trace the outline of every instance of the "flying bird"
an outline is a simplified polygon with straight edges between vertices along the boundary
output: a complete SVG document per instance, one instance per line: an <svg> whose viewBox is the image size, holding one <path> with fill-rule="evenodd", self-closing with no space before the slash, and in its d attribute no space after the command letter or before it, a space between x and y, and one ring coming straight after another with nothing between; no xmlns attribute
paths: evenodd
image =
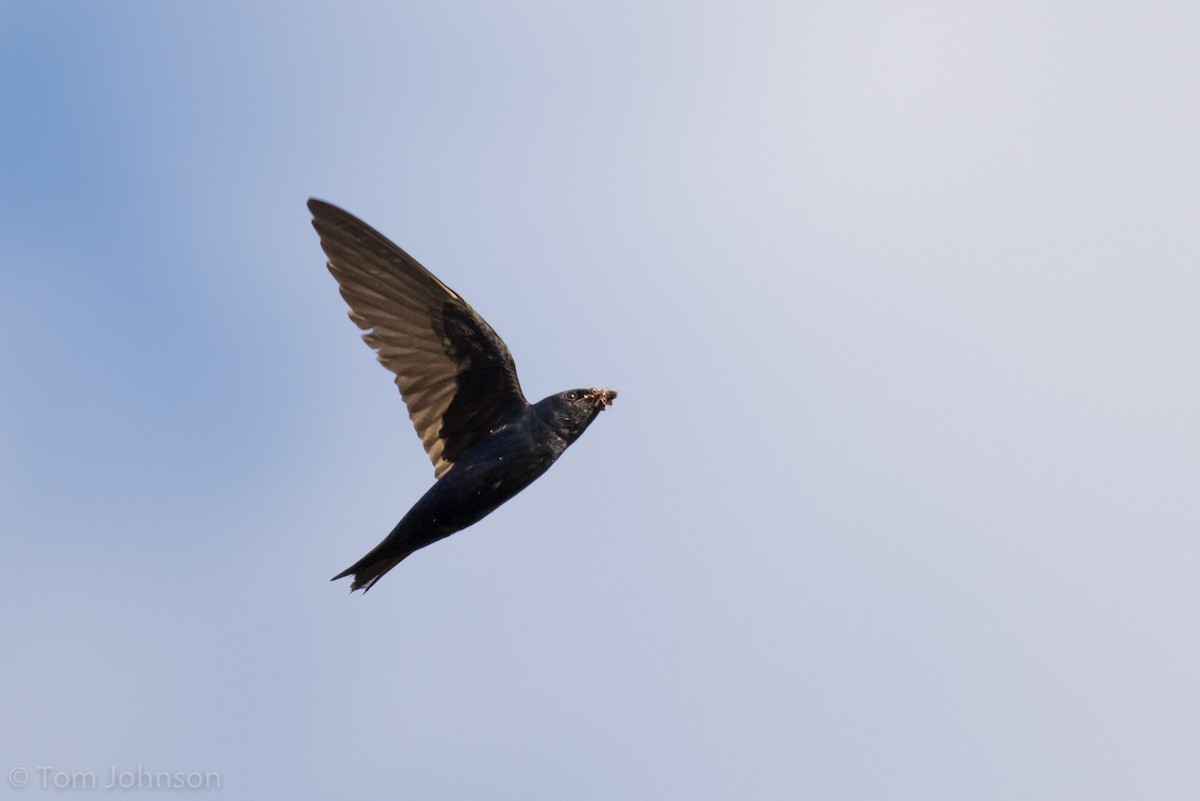
<svg viewBox="0 0 1200 801"><path fill-rule="evenodd" d="M531 405L522 393L511 352L485 320L462 298L395 244L353 215L315 198L307 202L330 269L350 310L349 316L364 332L362 337L392 373L419 438L434 466L436 482L376 547L332 580L353 576L351 590L369 590L380 578L413 552L478 522L542 475L618 395L613 390L592 388L566 390Z"/></svg>

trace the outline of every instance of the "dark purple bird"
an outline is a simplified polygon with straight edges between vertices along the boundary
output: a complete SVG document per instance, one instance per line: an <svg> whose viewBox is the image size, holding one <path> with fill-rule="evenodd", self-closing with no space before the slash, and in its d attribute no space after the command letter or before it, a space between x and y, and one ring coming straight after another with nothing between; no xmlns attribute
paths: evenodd
<svg viewBox="0 0 1200 801"><path fill-rule="evenodd" d="M378 360L392 372L414 426L435 468L436 483L424 494L380 544L332 580L354 575L351 590L366 590L411 553L478 522L538 478L618 395L611 389L570 389L530 405L521 391L512 357L505 343L469 304L400 248L354 216L322 201L310 198L308 205L331 271L367 344L376 351Z"/></svg>

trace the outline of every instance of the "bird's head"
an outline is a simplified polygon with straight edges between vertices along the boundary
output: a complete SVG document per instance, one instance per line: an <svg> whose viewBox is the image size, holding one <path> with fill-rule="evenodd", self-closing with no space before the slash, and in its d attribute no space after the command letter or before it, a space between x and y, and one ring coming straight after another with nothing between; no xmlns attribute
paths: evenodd
<svg viewBox="0 0 1200 801"><path fill-rule="evenodd" d="M607 389L590 388L569 390L547 397L535 405L538 415L569 443L577 439L603 409L611 405L618 393Z"/></svg>

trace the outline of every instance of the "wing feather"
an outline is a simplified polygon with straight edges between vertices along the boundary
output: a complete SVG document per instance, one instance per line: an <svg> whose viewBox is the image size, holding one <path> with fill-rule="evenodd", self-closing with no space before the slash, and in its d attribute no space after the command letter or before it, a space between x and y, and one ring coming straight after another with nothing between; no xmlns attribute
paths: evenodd
<svg viewBox="0 0 1200 801"><path fill-rule="evenodd" d="M395 381L423 445L439 479L479 437L527 405L507 346L469 304L399 247L354 216L314 198L308 204L332 274L349 309L349 317L363 332L363 340L376 352L378 360L395 375Z"/></svg>

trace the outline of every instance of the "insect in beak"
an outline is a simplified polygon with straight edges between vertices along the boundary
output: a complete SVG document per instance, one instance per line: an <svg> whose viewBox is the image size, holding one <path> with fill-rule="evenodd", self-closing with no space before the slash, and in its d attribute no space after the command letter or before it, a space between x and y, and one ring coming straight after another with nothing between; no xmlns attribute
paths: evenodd
<svg viewBox="0 0 1200 801"><path fill-rule="evenodd" d="M592 388L590 392L591 397L596 408L601 410L611 405L613 401L618 395L616 391L605 389L600 389Z"/></svg>

